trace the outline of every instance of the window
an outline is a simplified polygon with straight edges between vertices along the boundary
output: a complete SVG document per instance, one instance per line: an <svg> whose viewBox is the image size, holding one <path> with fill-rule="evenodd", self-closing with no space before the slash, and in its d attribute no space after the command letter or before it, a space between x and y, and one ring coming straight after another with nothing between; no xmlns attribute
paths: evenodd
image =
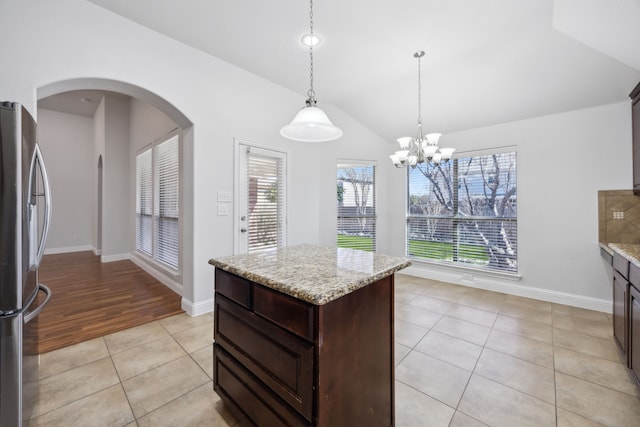
<svg viewBox="0 0 640 427"><path fill-rule="evenodd" d="M176 132L167 138L154 143L136 156L136 249L158 262L175 270L179 269L179 208L180 204L179 183L180 170L179 165L179 138Z"/></svg>
<svg viewBox="0 0 640 427"><path fill-rule="evenodd" d="M438 166L423 164L407 170L408 184L406 242L407 256L511 273L517 273L516 152L506 152L493 154L457 158Z"/></svg>
<svg viewBox="0 0 640 427"><path fill-rule="evenodd" d="M337 246L343 248L350 248L376 252L376 214L375 191L375 165L368 164L338 163L337 168Z"/></svg>
<svg viewBox="0 0 640 427"><path fill-rule="evenodd" d="M286 154L281 152L239 144L239 186L240 192L239 196L240 226L238 238L239 242L238 253L249 253L286 246L286 184Z"/></svg>

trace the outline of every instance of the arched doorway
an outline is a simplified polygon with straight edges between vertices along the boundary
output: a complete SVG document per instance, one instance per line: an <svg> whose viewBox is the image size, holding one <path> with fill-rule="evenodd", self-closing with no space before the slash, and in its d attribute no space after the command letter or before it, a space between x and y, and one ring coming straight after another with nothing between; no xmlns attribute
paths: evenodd
<svg viewBox="0 0 640 427"><path fill-rule="evenodd" d="M188 305L194 300L193 281L193 225L192 221L193 203L193 124L181 111L172 104L154 93L139 86L124 82L105 79L89 78L76 79L60 81L43 86L37 89L37 98L40 99L66 92L82 90L93 90L106 91L124 95L135 98L152 106L159 110L175 122L180 130L183 144L182 163L183 168L181 188L182 196L182 207L185 219L181 226L182 248L181 260L182 264L179 282L172 281L169 277L166 283L161 273L148 272L182 295L183 306ZM105 243L104 225L106 217L104 216L106 183L103 179L111 162L100 155L97 160L98 171L94 188L97 194L94 220L97 225L97 231L94 243L97 250L104 253ZM177 290L175 284L179 285Z"/></svg>

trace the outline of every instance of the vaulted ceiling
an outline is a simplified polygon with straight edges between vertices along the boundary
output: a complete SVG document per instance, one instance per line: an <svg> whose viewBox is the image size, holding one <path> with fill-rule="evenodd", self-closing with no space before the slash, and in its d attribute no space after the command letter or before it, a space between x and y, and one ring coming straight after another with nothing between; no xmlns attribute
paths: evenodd
<svg viewBox="0 0 640 427"><path fill-rule="evenodd" d="M390 142L403 135L413 135L417 116L417 63L412 54L418 50L427 51L422 63L423 117L427 131L449 132L615 102L623 101L640 78L640 2L635 0L394 0L315 0L314 5L314 29L324 40L314 51L314 82L319 106L332 103ZM292 105L292 114L303 105L309 83L309 57L299 38L309 30L309 2L302 0L244 0L222 1L198 0L163 1L151 0L88 0L94 4L299 93L301 105Z"/></svg>

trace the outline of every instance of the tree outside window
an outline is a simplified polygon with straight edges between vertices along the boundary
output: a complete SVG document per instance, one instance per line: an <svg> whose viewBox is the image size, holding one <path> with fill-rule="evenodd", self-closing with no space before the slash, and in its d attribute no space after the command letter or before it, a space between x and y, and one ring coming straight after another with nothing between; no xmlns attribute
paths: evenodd
<svg viewBox="0 0 640 427"><path fill-rule="evenodd" d="M407 225L407 256L461 264L506 272L517 272L516 152L511 152L454 159L441 165L422 164L408 170Z"/></svg>
<svg viewBox="0 0 640 427"><path fill-rule="evenodd" d="M338 164L337 171L337 207L338 211L337 222L338 233L337 242L337 247L351 248L370 251L375 251L376 247L375 241L376 225L375 194L375 165Z"/></svg>

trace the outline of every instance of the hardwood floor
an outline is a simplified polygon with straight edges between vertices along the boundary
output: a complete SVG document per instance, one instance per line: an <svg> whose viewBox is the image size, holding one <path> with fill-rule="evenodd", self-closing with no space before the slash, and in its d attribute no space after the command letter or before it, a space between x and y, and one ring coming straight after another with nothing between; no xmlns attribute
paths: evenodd
<svg viewBox="0 0 640 427"><path fill-rule="evenodd" d="M75 252L77 253L58 254L45 256L39 271L40 281L52 290L52 296L49 303L37 318L37 326L30 329L37 330L37 337L30 336L25 332L25 351L34 351L39 354L102 336L159 319L181 313L181 297L130 261L120 261L101 263L99 257L90 252Z"/></svg>

